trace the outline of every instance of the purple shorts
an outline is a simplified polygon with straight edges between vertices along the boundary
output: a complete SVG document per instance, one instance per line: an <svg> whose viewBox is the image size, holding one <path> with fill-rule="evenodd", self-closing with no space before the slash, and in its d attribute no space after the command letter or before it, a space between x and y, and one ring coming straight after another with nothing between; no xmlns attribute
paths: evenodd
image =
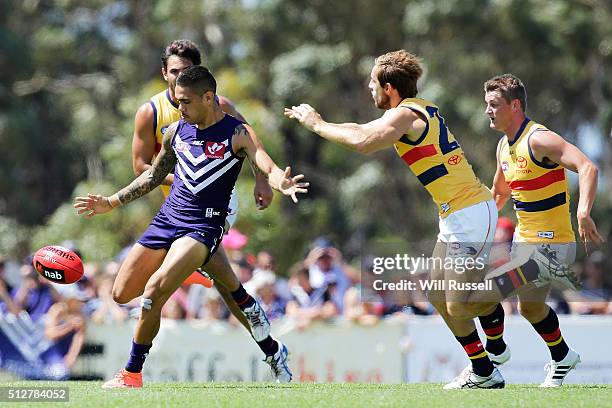
<svg viewBox="0 0 612 408"><path fill-rule="evenodd" d="M169 249L173 242L182 237L188 236L204 244L209 250L209 255L207 261L217 250L224 234L224 227L216 225L208 225L178 226L170 222L166 215L160 211L153 220L147 229L138 240L138 243L150 249Z"/></svg>

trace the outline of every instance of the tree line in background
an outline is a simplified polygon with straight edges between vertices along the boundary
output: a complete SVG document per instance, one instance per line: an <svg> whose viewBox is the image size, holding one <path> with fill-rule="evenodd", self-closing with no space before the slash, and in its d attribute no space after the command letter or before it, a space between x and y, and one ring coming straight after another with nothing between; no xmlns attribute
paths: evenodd
<svg viewBox="0 0 612 408"><path fill-rule="evenodd" d="M291 164L312 182L311 193L296 205L277 196L271 209L257 212L251 195L252 175L245 169L239 182L241 208L237 226L251 237L251 250L271 249L283 267L300 258L313 238L324 234L340 245L350 259L374 240L416 241L434 236L437 227L436 210L424 190L392 150L364 157L324 141L282 117L282 108L306 101L317 108L326 120L338 122L363 122L379 117L366 87L375 56L402 47L422 57L426 73L419 85L420 95L437 103L481 179L490 186L494 169L495 147L500 136L489 129L484 112L482 82L494 75L510 71L524 80L528 91L528 115L588 150L603 170L594 216L604 234L610 236L612 213L610 195L612 168L609 138L612 125L612 5L605 0L472 0L346 1L340 2L284 0L128 1L66 0L62 1L12 0L0 4L0 209L0 253L21 257L40 246L70 239L78 244L87 260L108 260L139 236L157 210L162 196L156 192L116 212L89 220L76 217L70 202L74 195L97 191L109 194L133 179L130 153L134 112L148 97L165 88L160 76L159 54L168 42L179 37L194 40L204 52L204 62L218 78L220 94L230 97L253 126L278 164Z"/></svg>

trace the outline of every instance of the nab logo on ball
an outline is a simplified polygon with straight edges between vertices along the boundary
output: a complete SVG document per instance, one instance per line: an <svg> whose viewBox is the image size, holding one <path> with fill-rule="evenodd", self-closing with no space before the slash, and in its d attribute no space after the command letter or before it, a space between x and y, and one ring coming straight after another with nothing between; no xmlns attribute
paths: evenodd
<svg viewBox="0 0 612 408"><path fill-rule="evenodd" d="M43 277L55 283L68 284L77 282L84 274L82 261L78 255L73 251L67 248L60 246L47 246L40 249L34 254L32 262L37 272Z"/></svg>
<svg viewBox="0 0 612 408"><path fill-rule="evenodd" d="M64 271L60 269L52 269L47 267L43 265L37 261L35 266L37 271L44 277L54 282L59 283L66 283L65 278Z"/></svg>
<svg viewBox="0 0 612 408"><path fill-rule="evenodd" d="M207 158L219 159L223 159L225 154L225 145L221 143L215 142L207 142L204 151Z"/></svg>

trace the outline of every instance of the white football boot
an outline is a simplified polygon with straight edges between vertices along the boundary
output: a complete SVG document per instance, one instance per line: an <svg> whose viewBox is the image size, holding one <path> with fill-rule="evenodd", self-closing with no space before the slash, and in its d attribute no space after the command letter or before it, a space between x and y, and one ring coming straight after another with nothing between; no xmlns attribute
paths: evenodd
<svg viewBox="0 0 612 408"><path fill-rule="evenodd" d="M443 389L499 389L505 387L505 381L499 370L495 367L490 375L486 377L479 376L474 373L470 364L454 379L443 387Z"/></svg>
<svg viewBox="0 0 612 408"><path fill-rule="evenodd" d="M270 324L268 319L264 311L257 300L255 300L254 304L250 307L243 310L243 312L247 319L248 320L252 335L255 341L259 342L265 339L269 336L270 332Z"/></svg>
<svg viewBox="0 0 612 408"><path fill-rule="evenodd" d="M278 351L273 355L267 356L264 361L270 366L272 373L275 378L277 383L286 383L290 382L292 378L292 374L287 364L289 357L289 353L287 347L279 341L276 341L278 345Z"/></svg>
<svg viewBox="0 0 612 408"><path fill-rule="evenodd" d="M540 384L539 387L546 388L553 388L562 386L565 378L570 371L575 368L577 364L581 361L578 353L570 348L565 358L558 362L551 360L545 367L545 371L547 371L547 375L543 383Z"/></svg>

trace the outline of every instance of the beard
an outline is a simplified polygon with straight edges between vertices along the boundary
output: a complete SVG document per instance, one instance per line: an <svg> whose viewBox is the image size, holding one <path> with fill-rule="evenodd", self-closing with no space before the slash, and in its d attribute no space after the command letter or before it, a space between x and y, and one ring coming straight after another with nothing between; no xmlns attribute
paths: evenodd
<svg viewBox="0 0 612 408"><path fill-rule="evenodd" d="M387 110L391 108L390 101L390 97L387 95L383 93L380 97L380 99L374 99L375 106L380 109Z"/></svg>

